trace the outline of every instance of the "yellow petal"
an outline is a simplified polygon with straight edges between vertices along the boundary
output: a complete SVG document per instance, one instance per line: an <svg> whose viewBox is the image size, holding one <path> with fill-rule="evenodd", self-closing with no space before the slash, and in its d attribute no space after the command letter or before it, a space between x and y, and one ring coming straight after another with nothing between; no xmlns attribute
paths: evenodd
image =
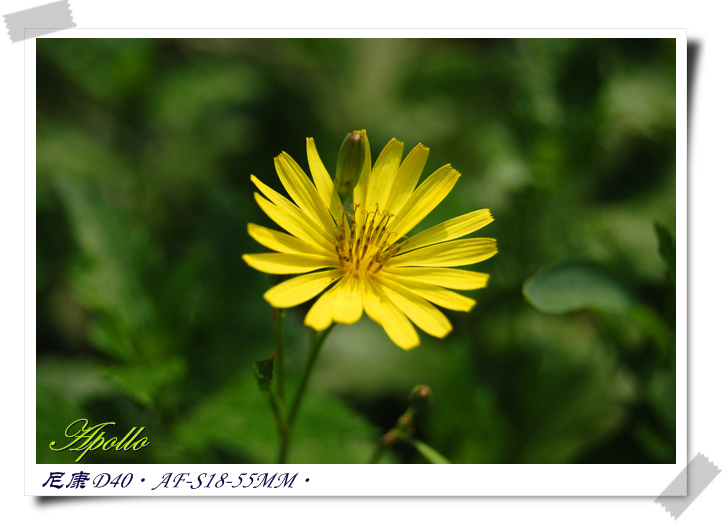
<svg viewBox="0 0 727 526"><path fill-rule="evenodd" d="M323 202L320 195L311 181L295 161L287 153L283 152L275 158L275 167L281 181L286 190L293 200L310 218L319 223L329 232L333 232L335 227L328 208Z"/></svg>
<svg viewBox="0 0 727 526"><path fill-rule="evenodd" d="M445 165L430 176L417 188L398 212L395 222L390 226L389 230L396 233L399 238L403 237L436 207L449 193L460 176L460 174L449 165Z"/></svg>
<svg viewBox="0 0 727 526"><path fill-rule="evenodd" d="M411 267L399 267L380 271L386 277L394 280L406 286L410 284L416 285L427 284L459 290L473 290L485 287L489 279L489 274L459 269L445 268Z"/></svg>
<svg viewBox="0 0 727 526"><path fill-rule="evenodd" d="M404 143L392 138L381 152L372 170L368 185L366 199L364 206L367 211L373 210L377 204L383 210L388 200L392 184L398 171L403 153Z"/></svg>
<svg viewBox="0 0 727 526"><path fill-rule="evenodd" d="M408 350L418 345L420 341L416 331L407 317L386 296L380 289L378 285L367 280L362 282L363 294L363 306L366 313L371 319L382 326L389 337L395 344L405 350Z"/></svg>
<svg viewBox="0 0 727 526"><path fill-rule="evenodd" d="M328 327L333 322L348 324L356 323L360 318L363 312L362 293L359 280L345 275L335 286L321 296L309 311L304 321L305 324L320 332Z"/></svg>
<svg viewBox="0 0 727 526"><path fill-rule="evenodd" d="M264 253L260 254L246 254L242 256L245 262L250 266L260 271L271 274L294 274L303 273L327 267L337 266L338 261L334 258L312 255L287 254L277 253Z"/></svg>
<svg viewBox="0 0 727 526"><path fill-rule="evenodd" d="M429 149L419 143L407 156L401 164L392 185L387 203L384 209L396 216L400 208L408 199L414 190L426 163L429 153Z"/></svg>
<svg viewBox="0 0 727 526"><path fill-rule="evenodd" d="M480 229L493 221L492 216L489 209L483 209L459 216L423 231L411 237L406 243L400 253L402 254L418 248L459 238Z"/></svg>
<svg viewBox="0 0 727 526"><path fill-rule="evenodd" d="M309 300L317 295L342 275L343 271L339 269L330 270L302 275L285 281L269 289L264 295L264 299L268 301L273 307L280 308L289 308L300 304Z"/></svg>
<svg viewBox="0 0 727 526"><path fill-rule="evenodd" d="M248 225L248 234L256 241L267 248L272 250L289 254L315 254L327 256L331 253L325 250L320 247L304 241L291 235L261 226L250 223Z"/></svg>
<svg viewBox="0 0 727 526"><path fill-rule="evenodd" d="M379 275L378 279L382 285L382 290L393 303L413 322L422 330L435 337L442 338L451 332L452 326L448 319L435 307L430 303L391 280Z"/></svg>
<svg viewBox="0 0 727 526"><path fill-rule="evenodd" d="M354 189L353 196L353 203L364 203L366 199L368 184L371 173L371 160L370 145L365 130L355 131L363 136L365 145L365 157L364 166L358 183Z"/></svg>
<svg viewBox="0 0 727 526"><path fill-rule="evenodd" d="M333 299L333 320L338 323L349 324L355 323L361 318L363 311L362 294L359 279L356 278L344 277L331 292Z"/></svg>
<svg viewBox="0 0 727 526"><path fill-rule="evenodd" d="M450 241L422 248L393 257L385 266L393 268L403 266L432 267L463 266L483 261L497 254L496 240L489 238L474 238Z"/></svg>
<svg viewBox="0 0 727 526"><path fill-rule="evenodd" d="M332 289L331 289L320 296L308 312L304 320L304 324L319 332L320 332L328 328L333 322L333 298L331 294Z"/></svg>
<svg viewBox="0 0 727 526"><path fill-rule="evenodd" d="M477 302L473 299L462 295L447 289L431 285L424 284L408 283L407 287L414 293L434 304L451 310L469 312Z"/></svg>
<svg viewBox="0 0 727 526"><path fill-rule="evenodd" d="M310 221L306 219L298 208L289 203L289 206L278 206L264 198L260 194L255 193L254 198L262 210L276 223L292 235L317 246L324 250L334 251L333 240L328 240L316 229L311 227Z"/></svg>
<svg viewBox="0 0 727 526"><path fill-rule="evenodd" d="M343 208L339 197L336 191L331 178L320 158L313 138L307 138L307 154L309 166L315 185L323 202L329 209L334 219L337 219L343 216Z"/></svg>

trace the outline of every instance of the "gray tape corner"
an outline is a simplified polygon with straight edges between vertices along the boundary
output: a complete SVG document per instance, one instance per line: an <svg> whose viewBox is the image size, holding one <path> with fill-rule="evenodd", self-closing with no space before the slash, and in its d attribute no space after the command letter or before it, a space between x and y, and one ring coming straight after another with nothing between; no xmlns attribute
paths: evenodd
<svg viewBox="0 0 727 526"><path fill-rule="evenodd" d="M12 43L36 37L61 30L76 27L68 0L61 0L52 3L9 14L4 15L5 23Z"/></svg>
<svg viewBox="0 0 727 526"><path fill-rule="evenodd" d="M676 520L714 479L718 474L722 471L702 453L698 453L665 489L654 501L659 504ZM687 488L686 496L674 496L682 491L681 488Z"/></svg>

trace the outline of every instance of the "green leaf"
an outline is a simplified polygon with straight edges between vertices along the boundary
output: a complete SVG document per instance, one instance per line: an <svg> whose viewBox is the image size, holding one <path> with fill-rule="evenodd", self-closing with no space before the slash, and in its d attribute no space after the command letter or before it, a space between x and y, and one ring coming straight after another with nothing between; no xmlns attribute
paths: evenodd
<svg viewBox="0 0 727 526"><path fill-rule="evenodd" d="M255 377L257 380L261 391L266 392L270 391L270 388L273 378L274 361L275 355L274 353L270 358L263 360L255 361L253 364L253 369Z"/></svg>
<svg viewBox="0 0 727 526"><path fill-rule="evenodd" d="M517 433L511 439L515 443L513 463L571 463L618 433L628 422L630 404L634 403L637 396L635 378L628 370L620 366L618 358L608 346L595 340L564 343L561 348L553 347L546 352L536 368L533 362L526 362L527 369L512 380L521 387L513 394L514 402L510 410ZM565 348L569 343L582 349L580 354L573 354Z"/></svg>
<svg viewBox="0 0 727 526"><path fill-rule="evenodd" d="M105 368L106 375L117 387L131 398L148 408L154 407L155 400L159 394L182 379L186 373L186 362L179 356L170 356L158 361L148 361L141 363L118 364L110 365Z"/></svg>
<svg viewBox="0 0 727 526"><path fill-rule="evenodd" d="M317 394L313 391L306 393L292 433L289 461L295 463L368 463L375 448L380 432L368 421L344 402L325 394Z"/></svg>
<svg viewBox="0 0 727 526"><path fill-rule="evenodd" d="M433 464L450 464L450 461L426 443L408 436L402 436L402 439L413 447L429 462Z"/></svg>
<svg viewBox="0 0 727 526"><path fill-rule="evenodd" d="M49 448L50 441L64 441L64 432L70 423L80 418L89 418L90 414L86 407L88 403L110 397L118 397L118 393L111 384L100 372L96 363L90 361L70 359L63 360L56 357L39 357L36 367L36 402L35 406L36 416L36 463L73 463L77 455L65 451L61 452L53 451Z"/></svg>
<svg viewBox="0 0 727 526"><path fill-rule="evenodd" d="M637 425L634 431L634 438L645 450L649 452L650 456L660 463L673 463L675 458L675 450L673 444L664 438L663 434L654 429L654 427L644 423Z"/></svg>
<svg viewBox="0 0 727 526"><path fill-rule="evenodd" d="M639 326L652 340L656 345L664 357L674 357L676 350L676 343L675 334L658 312L646 305L640 305L633 309L629 313L629 318Z"/></svg>
<svg viewBox="0 0 727 526"><path fill-rule="evenodd" d="M257 383L249 373L242 373L221 386L218 391L203 399L180 419L174 430L174 442L179 445L184 454L177 458L169 458L175 462L219 463L221 458L236 462L274 463L276 459L279 437L275 429L275 421L267 402L259 393ZM367 463L374 450L379 431L363 417L343 402L329 396L313 392L307 392L291 436L291 448L289 458L290 463ZM299 378L290 378L295 382Z"/></svg>
<svg viewBox="0 0 727 526"><path fill-rule="evenodd" d="M659 253L667 266L667 277L672 284L675 284L676 278L676 242L666 226L655 221L654 225L654 229L658 239Z"/></svg>
<svg viewBox="0 0 727 526"><path fill-rule="evenodd" d="M154 355L158 356L167 351L164 335L158 330L159 313L155 308L152 284L158 280L159 269L163 268L160 252L141 226L131 223L121 211L105 200L102 194L81 181L66 176L56 179L56 188L68 214L78 251L71 273L71 282L74 295L81 305L94 315L89 335L95 346L117 360L131 362Z"/></svg>
<svg viewBox="0 0 727 526"><path fill-rule="evenodd" d="M566 262L544 268L526 280L522 288L524 297L536 308L544 313L562 314L583 309L590 309L617 312L626 312L636 304L634 298L622 283L602 267L588 262Z"/></svg>
<svg viewBox="0 0 727 526"><path fill-rule="evenodd" d="M676 383L675 370L666 371L664 370L656 370L647 381L645 387L645 398L649 403L660 422L669 432L669 436L675 436L676 426L676 415L677 411L676 404L677 397L676 392Z"/></svg>

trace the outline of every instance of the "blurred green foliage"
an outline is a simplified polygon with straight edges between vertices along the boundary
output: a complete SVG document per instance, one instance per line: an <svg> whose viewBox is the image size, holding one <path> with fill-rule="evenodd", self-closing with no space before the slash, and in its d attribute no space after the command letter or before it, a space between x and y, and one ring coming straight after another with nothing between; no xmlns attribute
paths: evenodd
<svg viewBox="0 0 727 526"><path fill-rule="evenodd" d="M471 313L446 312L455 329L444 341L422 335L422 346L404 353L370 320L335 328L324 347L294 432L290 461L304 463L368 462L381 436L407 407L407 394L417 383L431 385L436 401L416 425L415 436L457 463L650 463L675 461L675 129L675 40L491 39L133 40L43 39L37 41L37 462L72 462L76 455L49 451L73 420L114 421L121 436L132 426L144 426L151 445L137 452L89 453L85 462L273 462L278 444L273 418L253 376L251 362L268 358L275 348L271 310L261 296L272 282L240 261L241 253L262 251L246 234L246 223L271 224L254 203L250 173L282 192L272 158L285 149L306 169L305 137L314 136L325 165L333 172L340 142L350 130L366 128L375 156L391 137L432 148L424 176L448 162L464 174L454 190L421 227L479 208L491 208L496 221L481 233L498 239L499 255L473 268L492 274L487 288L469 293L479 302ZM301 326L307 304L285 317L289 377L294 382L302 375L308 332ZM396 446L385 462L426 462L414 449Z"/></svg>

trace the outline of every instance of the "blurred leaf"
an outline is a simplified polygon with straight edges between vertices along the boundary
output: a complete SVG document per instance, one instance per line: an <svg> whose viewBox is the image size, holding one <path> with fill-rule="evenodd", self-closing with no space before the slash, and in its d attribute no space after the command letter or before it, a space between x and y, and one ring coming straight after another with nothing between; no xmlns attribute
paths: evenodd
<svg viewBox="0 0 727 526"><path fill-rule="evenodd" d="M131 398L147 407L152 407L157 392L183 378L186 371L186 363L181 356L170 356L161 361L156 362L148 361L141 363L133 363L126 365L114 365L105 367L107 376L124 392Z"/></svg>
<svg viewBox="0 0 727 526"><path fill-rule="evenodd" d="M433 464L450 464L450 461L430 446L419 440L406 436L408 437L404 437L404 441L408 443L413 447L429 462Z"/></svg>
<svg viewBox="0 0 727 526"><path fill-rule="evenodd" d="M181 420L175 430L176 441L192 452L196 462L209 462L215 458L212 451L222 449L231 453L238 462L274 463L278 443L273 414L258 390L257 382L247 373L239 375L188 412ZM302 404L293 432L289 460L294 463L367 463L375 448L377 432L366 420L336 399L313 395L306 397Z"/></svg>
<svg viewBox="0 0 727 526"><path fill-rule="evenodd" d="M293 433L290 460L295 463L368 463L376 446L379 431L362 416L337 398L312 394L303 401Z"/></svg>
<svg viewBox="0 0 727 526"><path fill-rule="evenodd" d="M646 385L646 397L660 421L672 434L676 428L676 388L675 375L674 371L657 370L651 375Z"/></svg>
<svg viewBox="0 0 727 526"><path fill-rule="evenodd" d="M662 463L671 463L675 462L675 450L673 445L663 438L663 434L659 432L652 427L646 424L638 424L634 432L634 437L644 449L648 451L653 458Z"/></svg>
<svg viewBox="0 0 727 526"><path fill-rule="evenodd" d="M604 109L604 117L613 127L630 129L636 132L649 136L661 129L671 129L676 110L675 99L675 84L671 82L664 82L661 72L647 66L637 71L624 71L614 74L609 80L603 91L601 102Z"/></svg>
<svg viewBox="0 0 727 526"><path fill-rule="evenodd" d="M265 400L260 394L257 383L246 370L246 374L235 375L232 380L210 392L206 396L179 418L173 431L174 441L186 450L185 461L207 463L216 459L215 452L221 450L229 451L238 462L274 462L277 445L277 435L272 414Z"/></svg>
<svg viewBox="0 0 727 526"><path fill-rule="evenodd" d="M66 398L76 404L81 404L90 398L108 395L115 392L114 387L100 371L97 363L89 361L70 360L70 359L61 360L56 357L38 359L36 367L36 386L53 392L59 397Z"/></svg>
<svg viewBox="0 0 727 526"><path fill-rule="evenodd" d="M588 308L607 311L624 312L634 306L635 302L632 296L622 283L601 267L593 263L583 262L566 262L544 268L525 281L522 288L525 298L535 307L544 312L554 314L562 314Z"/></svg>
<svg viewBox="0 0 727 526"><path fill-rule="evenodd" d="M123 151L114 148L98 130L91 130L76 126L63 125L56 120L47 123L48 129L38 132L37 147L38 151L37 158L38 185L37 192L39 197L45 195L52 188L58 173L72 174L72 178L86 182L91 181L101 183L107 188L113 188L116 193L124 193L132 191L130 187L134 181L135 168ZM101 127L108 134L108 124L104 123Z"/></svg>
<svg viewBox="0 0 727 526"><path fill-rule="evenodd" d="M659 253L667 266L667 277L673 286L676 281L676 244L674 239L667 228L662 224L655 222L654 227L659 243Z"/></svg>
<svg viewBox="0 0 727 526"><path fill-rule="evenodd" d="M232 66L228 63L220 64L206 57L198 62L189 64L184 68L176 69L166 75L151 95L154 126L177 132L184 131L198 124L205 124L211 112L220 117L233 105L247 102L259 95L260 85L257 72L241 63Z"/></svg>
<svg viewBox="0 0 727 526"><path fill-rule="evenodd" d="M73 463L77 454L71 457L72 453L64 452L55 452L49 449L49 444L53 441L60 442L64 437L64 432L73 421L87 416L77 401L63 396L56 391L39 385L36 389L36 431L35 435L36 451L36 463Z"/></svg>
<svg viewBox="0 0 727 526"><path fill-rule="evenodd" d="M162 254L143 229L130 222L123 214L97 195L86 185L69 177L64 177L57 180L57 187L70 216L74 234L80 253L72 274L73 291L83 306L93 314L93 321L89 329L89 340L100 350L118 361L103 368L116 386L134 400L147 407L153 406L157 393L180 381L186 373L186 362L179 351L184 342L186 325L172 322L187 308L190 292L197 289L186 284L190 268L194 268L195 258L188 258L169 272L164 272ZM168 292L171 287L175 292L176 304L169 305L170 293L159 299L154 291Z"/></svg>
<svg viewBox="0 0 727 526"><path fill-rule="evenodd" d="M154 71L152 56L153 51L156 46L154 39L119 39L108 38L95 40L93 45L65 38L62 45L49 43L44 46L44 56L50 57L69 75L73 78L74 85L81 89L90 97L108 102L115 103L139 89L143 89Z"/></svg>
<svg viewBox="0 0 727 526"><path fill-rule="evenodd" d="M663 357L674 357L676 350L676 340L674 331L655 310L645 305L639 305L628 312L630 320L638 324L646 335L648 335L656 345Z"/></svg>
<svg viewBox="0 0 727 526"><path fill-rule="evenodd" d="M92 329L97 344L110 355L125 360L132 359L150 348L142 349L142 333L151 334L150 328L154 323L154 309L148 282L143 279L159 266L160 256L143 232L124 222L119 214L81 183L68 177L57 179L57 188L70 217L75 239L81 255L73 270L72 281L74 291L83 306L98 315L96 326Z"/></svg>
<svg viewBox="0 0 727 526"><path fill-rule="evenodd" d="M72 463L76 456L66 452L55 452L49 449L50 441L60 442L68 425L80 418L88 418L89 414L84 408L84 404L91 400L118 393L113 386L100 372L96 364L88 361L62 360L55 358L39 358L36 368L36 463Z"/></svg>
<svg viewBox="0 0 727 526"><path fill-rule="evenodd" d="M517 383L521 386L528 385L528 389L522 389L518 394L522 430L522 436L525 440L516 453L516 463L548 462L553 463L575 462L579 456L596 444L615 434L625 421L628 405L635 398L634 379L619 368L616 359L607 349L596 347L580 356L569 355L560 350L554 349L533 375L528 374Z"/></svg>

